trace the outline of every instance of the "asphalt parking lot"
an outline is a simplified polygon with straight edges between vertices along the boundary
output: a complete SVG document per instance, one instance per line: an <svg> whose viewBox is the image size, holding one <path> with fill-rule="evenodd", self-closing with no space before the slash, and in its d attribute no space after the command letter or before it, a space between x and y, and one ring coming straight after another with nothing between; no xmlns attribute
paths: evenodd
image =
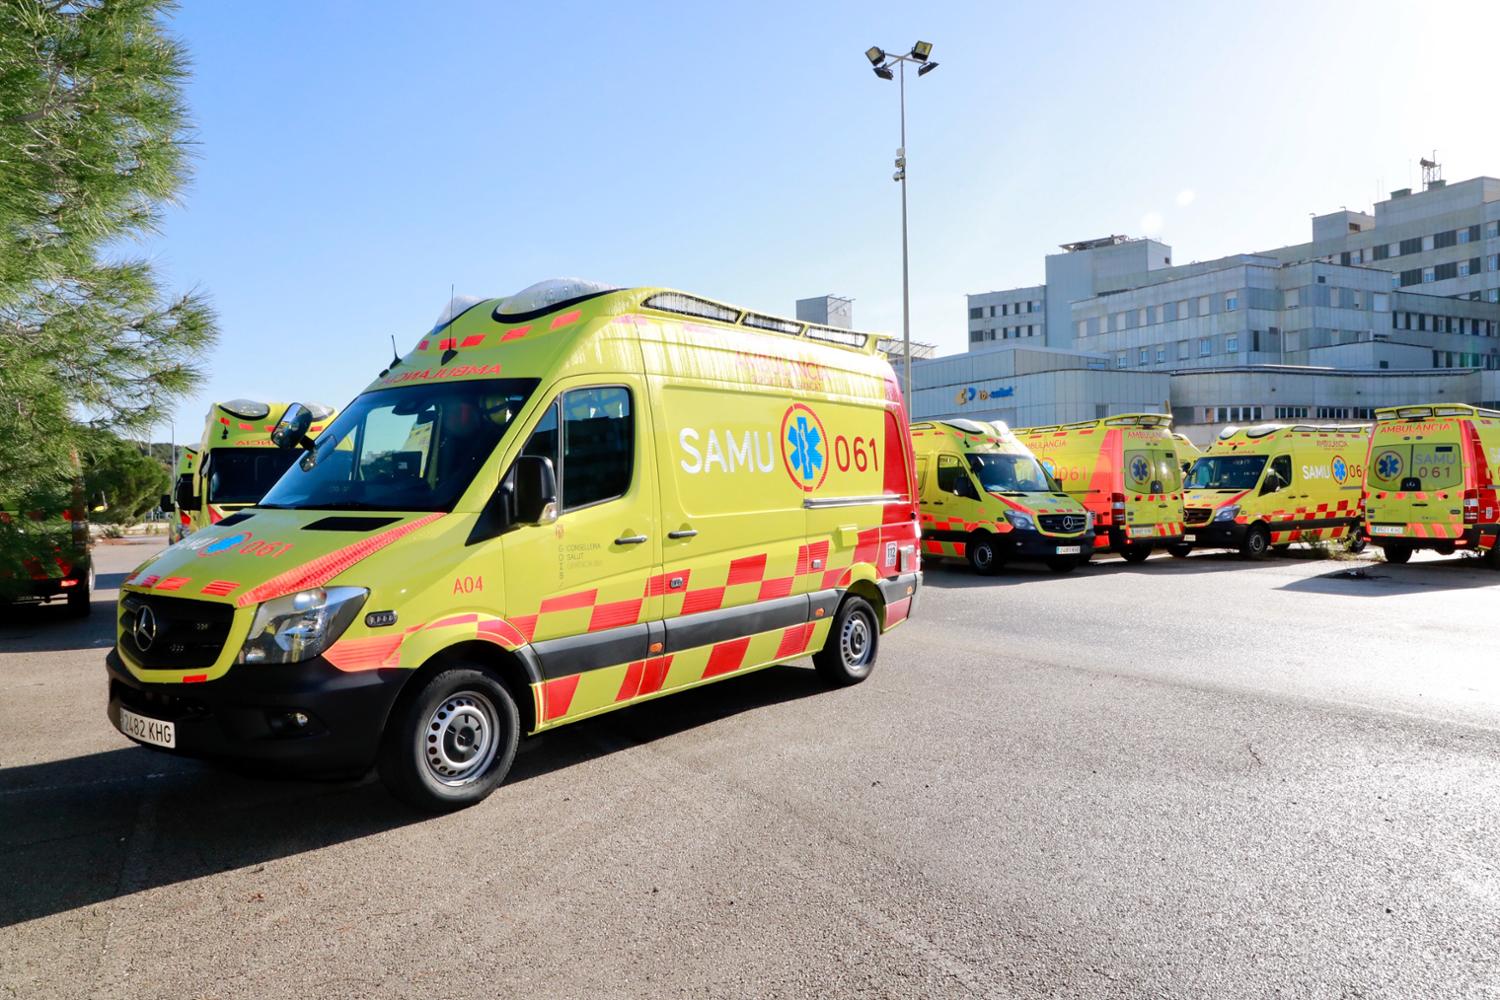
<svg viewBox="0 0 1500 1000"><path fill-rule="evenodd" d="M101 546L96 611L84 625L50 614L6 618L0 639L0 998L843 996L884 997L1494 997L1500 989L1500 672L1495 661L1500 574L1452 559L1330 561L1304 551L1249 566L1228 555L1106 563L1063 577L1024 567L990 579L931 565L916 618L887 637L873 678L849 690L825 691L808 665L781 667L562 729L522 753L510 783L478 808L436 819L411 814L374 783L283 782L246 777L129 745L104 720L102 658L111 638L113 589L148 546Z"/></svg>

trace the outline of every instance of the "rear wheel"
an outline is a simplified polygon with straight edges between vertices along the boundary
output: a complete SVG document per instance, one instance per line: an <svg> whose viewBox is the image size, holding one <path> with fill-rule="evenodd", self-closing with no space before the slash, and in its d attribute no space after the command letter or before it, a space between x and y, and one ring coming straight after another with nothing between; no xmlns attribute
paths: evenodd
<svg viewBox="0 0 1500 1000"><path fill-rule="evenodd" d="M1256 525L1249 529L1241 546L1241 553L1245 558L1254 560L1265 557L1270 547L1270 535L1264 526Z"/></svg>
<svg viewBox="0 0 1500 1000"><path fill-rule="evenodd" d="M394 713L385 733L378 761L379 774L392 793L412 806L430 812L447 812L482 801L501 783L512 765L519 738L519 715L514 699L496 677L484 670L460 667L441 671L429 679L412 699Z"/></svg>
<svg viewBox="0 0 1500 1000"><path fill-rule="evenodd" d="M1409 545L1386 544L1383 548L1384 557L1386 562L1394 564L1404 564L1410 561L1413 551Z"/></svg>
<svg viewBox="0 0 1500 1000"><path fill-rule="evenodd" d="M866 599L851 594L845 599L836 616L824 645L812 658L817 671L828 684L835 686L849 686L865 680L873 670L879 643L879 621L874 609Z"/></svg>
<svg viewBox="0 0 1500 1000"><path fill-rule="evenodd" d="M1153 549L1150 545L1131 544L1125 547L1121 553L1122 557L1127 563L1138 564L1144 562L1150 555Z"/></svg>
<svg viewBox="0 0 1500 1000"><path fill-rule="evenodd" d="M1173 558L1182 559L1187 557L1192 550L1192 545L1184 543L1175 543L1167 546L1167 551Z"/></svg>
<svg viewBox="0 0 1500 1000"><path fill-rule="evenodd" d="M968 541L966 548L966 555L969 563L976 573L987 576L992 575L1005 563L999 552L995 537L990 533L981 531L973 534Z"/></svg>
<svg viewBox="0 0 1500 1000"><path fill-rule="evenodd" d="M73 590L69 592L67 599L67 607L69 614L78 617L83 617L89 615L91 608L91 594L94 574L91 566L88 572Z"/></svg>
<svg viewBox="0 0 1500 1000"><path fill-rule="evenodd" d="M1500 544L1497 544L1484 552L1484 560L1489 568L1493 569L1500 570Z"/></svg>

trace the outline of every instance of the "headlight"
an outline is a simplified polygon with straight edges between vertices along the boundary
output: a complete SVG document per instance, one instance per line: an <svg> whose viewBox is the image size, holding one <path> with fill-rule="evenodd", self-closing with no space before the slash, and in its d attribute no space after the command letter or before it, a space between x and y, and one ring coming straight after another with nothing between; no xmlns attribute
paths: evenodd
<svg viewBox="0 0 1500 1000"><path fill-rule="evenodd" d="M1030 515L1014 512L1006 512L1005 517L1012 527L1018 530L1035 530L1035 523Z"/></svg>
<svg viewBox="0 0 1500 1000"><path fill-rule="evenodd" d="M248 636L237 658L239 663L295 663L317 656L332 644L356 617L369 592L366 588L335 587L306 590L266 602L258 607Z"/></svg>
<svg viewBox="0 0 1500 1000"><path fill-rule="evenodd" d="M1095 514L1091 511L1085 511L1086 526L1085 524L1086 529L1092 529L1095 525Z"/></svg>
<svg viewBox="0 0 1500 1000"><path fill-rule="evenodd" d="M1237 505L1229 505L1218 510L1212 519L1216 522L1231 521L1239 514L1241 508Z"/></svg>

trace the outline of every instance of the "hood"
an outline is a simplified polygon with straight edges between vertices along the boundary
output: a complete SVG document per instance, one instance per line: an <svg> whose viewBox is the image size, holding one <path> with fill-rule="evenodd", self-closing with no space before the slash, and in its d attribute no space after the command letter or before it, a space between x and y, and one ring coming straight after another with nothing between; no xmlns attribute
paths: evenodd
<svg viewBox="0 0 1500 1000"><path fill-rule="evenodd" d="M1183 492L1184 507L1212 507L1216 508L1224 505L1237 502L1245 497L1251 491L1228 489L1196 489Z"/></svg>
<svg viewBox="0 0 1500 1000"><path fill-rule="evenodd" d="M122 585L123 591L160 592L246 607L303 589L322 586L382 548L444 516L439 513L291 510L253 509L194 532L136 570Z"/></svg>
<svg viewBox="0 0 1500 1000"><path fill-rule="evenodd" d="M1005 495L997 493L989 494L1013 509L1026 513L1049 514L1085 513L1085 508L1075 497L1065 495L1061 496L1044 493L1030 493L1022 495Z"/></svg>

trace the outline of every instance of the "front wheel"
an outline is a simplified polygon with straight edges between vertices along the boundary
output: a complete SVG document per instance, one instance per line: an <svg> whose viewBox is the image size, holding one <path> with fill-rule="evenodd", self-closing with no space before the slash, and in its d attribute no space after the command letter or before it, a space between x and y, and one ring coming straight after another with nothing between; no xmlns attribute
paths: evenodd
<svg viewBox="0 0 1500 1000"><path fill-rule="evenodd" d="M1192 545L1184 543L1176 543L1167 545L1167 551L1173 558L1182 559L1186 558L1192 550Z"/></svg>
<svg viewBox="0 0 1500 1000"><path fill-rule="evenodd" d="M1074 570L1079 564L1081 560L1080 557L1066 556L1058 556L1047 559L1046 563L1050 570L1059 574L1065 574Z"/></svg>
<svg viewBox="0 0 1500 1000"><path fill-rule="evenodd" d="M989 576L997 572L1004 562L1001 556L994 535L980 530L971 536L966 546L966 556L972 569L980 575Z"/></svg>
<svg viewBox="0 0 1500 1000"><path fill-rule="evenodd" d="M1256 560L1264 558L1270 549L1270 538L1267 529L1259 524L1249 529L1241 546L1241 553L1246 559Z"/></svg>
<svg viewBox="0 0 1500 1000"><path fill-rule="evenodd" d="M381 777L392 793L412 806L430 812L447 812L482 801L503 781L513 762L519 739L519 714L512 696L492 674L479 669L460 667L445 670L431 677L410 701L394 713L385 733L377 765Z"/></svg>
<svg viewBox="0 0 1500 1000"><path fill-rule="evenodd" d="M1362 528L1355 528L1348 537L1346 544L1346 551L1353 554L1357 554L1362 553L1367 546L1367 536Z"/></svg>
<svg viewBox="0 0 1500 1000"><path fill-rule="evenodd" d="M833 621L831 629L822 649L812 656L817 671L826 682L834 686L849 686L865 680L873 670L879 643L879 622L875 610L867 600L851 594L845 599Z"/></svg>
<svg viewBox="0 0 1500 1000"><path fill-rule="evenodd" d="M1127 563L1136 564L1142 563L1148 559L1152 551L1152 545L1129 544L1121 552L1122 557Z"/></svg>
<svg viewBox="0 0 1500 1000"><path fill-rule="evenodd" d="M1403 564L1408 563L1413 553L1411 546L1391 544L1383 546L1384 561L1394 564Z"/></svg>

